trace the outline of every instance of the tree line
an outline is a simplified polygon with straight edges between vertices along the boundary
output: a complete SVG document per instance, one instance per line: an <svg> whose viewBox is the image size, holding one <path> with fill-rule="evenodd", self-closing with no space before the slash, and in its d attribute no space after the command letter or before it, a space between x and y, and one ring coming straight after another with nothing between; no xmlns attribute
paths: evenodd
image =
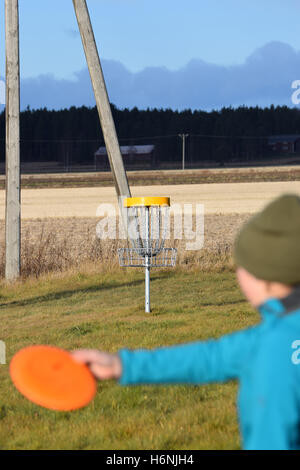
<svg viewBox="0 0 300 470"><path fill-rule="evenodd" d="M158 149L156 157L157 161L181 160L181 144L178 134L183 133L189 134L191 138L187 146L187 155L195 162L203 157L207 160L230 160L235 156L239 158L255 158L267 153L267 136L282 134L300 134L300 109L283 106L271 106L266 108L241 106L237 108L224 108L212 111L194 110L149 109L141 110L136 108L120 110L112 104L112 112L119 140L121 145L133 145L154 143ZM79 164L88 165L93 163L94 153L100 145L104 145L103 138L96 107L83 107L58 110L39 109L33 110L28 108L20 113L21 141L21 158L23 162L51 161L64 162L69 158ZM1 147L0 160L5 160L5 111L0 116L0 143Z"/></svg>

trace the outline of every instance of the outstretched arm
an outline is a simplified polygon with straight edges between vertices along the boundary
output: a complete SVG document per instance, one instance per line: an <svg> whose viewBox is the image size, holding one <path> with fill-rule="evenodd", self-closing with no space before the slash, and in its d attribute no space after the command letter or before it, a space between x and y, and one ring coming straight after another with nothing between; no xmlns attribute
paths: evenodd
<svg viewBox="0 0 300 470"><path fill-rule="evenodd" d="M74 358L80 362L86 363L96 378L100 380L111 379L118 379L122 385L149 383L165 384L178 383L199 383L219 382L237 378L257 337L257 328L253 328L232 334L224 336L217 340L211 340L149 350L136 350L132 351L127 349L120 350L118 354L110 354L95 350L79 350L72 353Z"/></svg>

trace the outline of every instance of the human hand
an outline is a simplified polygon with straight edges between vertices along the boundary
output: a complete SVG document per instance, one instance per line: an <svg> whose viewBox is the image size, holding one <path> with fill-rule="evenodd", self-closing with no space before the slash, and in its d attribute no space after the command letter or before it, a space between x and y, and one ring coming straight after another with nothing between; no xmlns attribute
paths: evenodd
<svg viewBox="0 0 300 470"><path fill-rule="evenodd" d="M78 362L86 364L96 379L100 380L119 379L122 373L122 367L120 359L117 354L111 354L94 349L82 349L71 352L72 357Z"/></svg>

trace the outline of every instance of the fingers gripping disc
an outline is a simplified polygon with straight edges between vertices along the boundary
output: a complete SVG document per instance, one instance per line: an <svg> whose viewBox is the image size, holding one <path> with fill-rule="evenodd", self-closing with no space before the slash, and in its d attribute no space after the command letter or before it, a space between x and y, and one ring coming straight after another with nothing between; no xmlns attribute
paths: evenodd
<svg viewBox="0 0 300 470"><path fill-rule="evenodd" d="M11 378L16 388L27 398L31 401L43 407L55 410L68 411L77 409L87 405L94 398L96 391L96 381L86 365L76 362L68 352L62 349L51 346L40 345L26 347L22 349L15 354L10 363L10 372Z"/></svg>

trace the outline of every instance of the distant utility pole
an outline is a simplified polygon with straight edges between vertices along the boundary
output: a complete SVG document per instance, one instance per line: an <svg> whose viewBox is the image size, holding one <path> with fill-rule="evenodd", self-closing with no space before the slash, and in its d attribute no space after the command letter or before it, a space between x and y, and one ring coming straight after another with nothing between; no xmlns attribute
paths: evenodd
<svg viewBox="0 0 300 470"><path fill-rule="evenodd" d="M182 170L186 169L185 168L185 140L187 136L188 138L189 134L178 134L178 135L182 140Z"/></svg>
<svg viewBox="0 0 300 470"><path fill-rule="evenodd" d="M120 149L118 141L107 92L100 61L94 36L91 22L86 2L86 0L73 0L73 3L88 66L93 88L104 139L118 197L123 196L130 197L131 195Z"/></svg>
<svg viewBox="0 0 300 470"><path fill-rule="evenodd" d="M5 33L6 55L6 254L5 275L6 279L10 281L14 280L20 276L20 234L21 224L20 220L21 216L20 189L20 126L19 122L20 118L20 83L19 60L19 23L18 0L5 0Z"/></svg>

